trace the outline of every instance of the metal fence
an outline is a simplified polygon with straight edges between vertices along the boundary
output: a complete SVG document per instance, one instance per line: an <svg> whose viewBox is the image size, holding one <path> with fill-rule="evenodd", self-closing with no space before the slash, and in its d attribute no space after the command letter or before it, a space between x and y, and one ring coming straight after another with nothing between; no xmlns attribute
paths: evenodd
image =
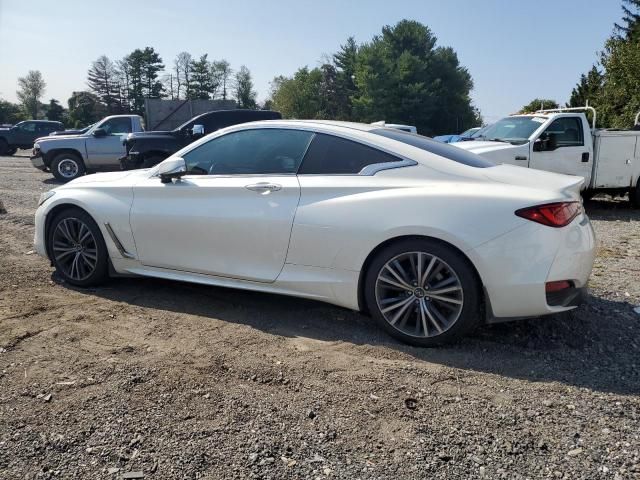
<svg viewBox="0 0 640 480"><path fill-rule="evenodd" d="M187 100L145 99L145 114L146 128L148 131L155 130L171 130L184 123L194 116L214 110L225 110L238 108L236 102L232 100L205 100L207 99Z"/></svg>

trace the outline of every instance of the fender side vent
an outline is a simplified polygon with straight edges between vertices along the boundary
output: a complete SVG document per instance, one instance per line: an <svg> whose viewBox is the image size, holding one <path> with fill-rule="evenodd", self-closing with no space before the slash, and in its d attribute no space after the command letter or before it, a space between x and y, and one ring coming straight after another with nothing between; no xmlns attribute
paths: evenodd
<svg viewBox="0 0 640 480"><path fill-rule="evenodd" d="M135 259L135 256L128 252L126 250L116 235L109 223L105 223L104 225L112 240L122 257L129 259Z"/></svg>

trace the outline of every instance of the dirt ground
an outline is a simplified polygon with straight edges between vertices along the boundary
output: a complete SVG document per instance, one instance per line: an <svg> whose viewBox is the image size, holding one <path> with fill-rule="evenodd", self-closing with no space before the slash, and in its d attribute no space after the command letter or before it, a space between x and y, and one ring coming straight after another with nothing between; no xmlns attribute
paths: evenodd
<svg viewBox="0 0 640 480"><path fill-rule="evenodd" d="M621 201L595 200L586 206L600 241L588 304L567 317L538 319L485 327L451 347L423 350L402 345L382 333L366 316L325 304L284 297L148 279L114 280L102 288L82 291L61 283L46 260L33 254L33 216L40 193L56 186L50 175L35 170L24 155L0 158L0 199L8 212L0 215L0 479L46 478L93 479L141 478L170 479L264 478L271 479L505 478L624 479L640 477L640 315L632 310L640 304L640 213Z"/></svg>

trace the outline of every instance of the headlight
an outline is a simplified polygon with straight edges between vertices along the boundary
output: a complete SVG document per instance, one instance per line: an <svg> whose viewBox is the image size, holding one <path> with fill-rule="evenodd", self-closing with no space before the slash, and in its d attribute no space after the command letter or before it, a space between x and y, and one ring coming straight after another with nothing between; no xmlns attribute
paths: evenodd
<svg viewBox="0 0 640 480"><path fill-rule="evenodd" d="M35 142L37 143L34 143L33 148L35 150L39 150L40 148L40 147L39 143Z"/></svg>
<svg viewBox="0 0 640 480"><path fill-rule="evenodd" d="M38 206L42 205L44 203L56 193L54 190L52 190L42 193L39 199Z"/></svg>

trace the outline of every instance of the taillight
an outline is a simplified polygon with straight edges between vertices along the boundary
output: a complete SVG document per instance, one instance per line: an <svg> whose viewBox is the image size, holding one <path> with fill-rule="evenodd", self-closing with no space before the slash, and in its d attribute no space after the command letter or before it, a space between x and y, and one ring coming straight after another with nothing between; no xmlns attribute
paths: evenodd
<svg viewBox="0 0 640 480"><path fill-rule="evenodd" d="M552 203L519 209L514 213L518 216L550 227L559 228L568 225L581 212L582 208L581 204L575 200L571 202L562 202Z"/></svg>

